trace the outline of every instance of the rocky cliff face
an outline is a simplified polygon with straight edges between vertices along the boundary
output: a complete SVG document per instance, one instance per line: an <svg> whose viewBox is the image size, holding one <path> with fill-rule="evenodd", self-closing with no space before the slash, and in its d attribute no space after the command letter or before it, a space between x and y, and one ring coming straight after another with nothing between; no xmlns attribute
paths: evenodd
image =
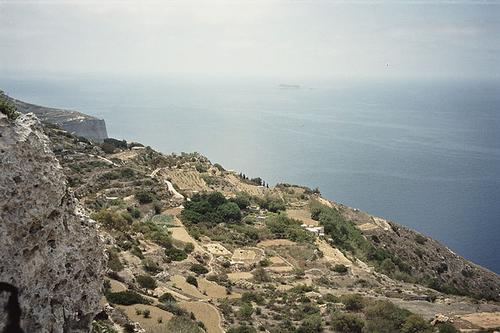
<svg viewBox="0 0 500 333"><path fill-rule="evenodd" d="M24 114L33 113L42 121L57 125L63 129L75 135L83 137L96 142L101 142L108 137L106 127L104 120L93 117L76 111L52 108L40 106L24 102L16 99L10 98L11 101L15 104L17 111L18 111Z"/></svg>
<svg viewBox="0 0 500 333"><path fill-rule="evenodd" d="M88 332L93 317L98 308L102 288L105 266L105 258L94 223L83 214L78 202L68 190L66 179L58 162L51 149L49 140L43 132L39 121L34 115L23 115L13 122L0 113L0 280L2 287L7 283L18 290L18 302L21 310L20 323L25 332ZM6 326L9 319L4 312L0 317L0 331ZM3 297L1 306L5 306L5 293L0 293ZM17 320L12 311L10 320Z"/></svg>

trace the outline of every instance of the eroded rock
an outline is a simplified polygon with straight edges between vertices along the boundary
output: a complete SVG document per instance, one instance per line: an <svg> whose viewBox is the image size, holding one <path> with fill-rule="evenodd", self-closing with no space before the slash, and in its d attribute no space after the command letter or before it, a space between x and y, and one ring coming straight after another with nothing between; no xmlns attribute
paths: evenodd
<svg viewBox="0 0 500 333"><path fill-rule="evenodd" d="M19 303L21 310L21 327L27 332L88 332L93 316L98 310L98 304L101 297L105 266L105 256L93 221L83 214L78 202L68 190L66 179L37 118L31 114L21 116L15 121L8 120L4 115L0 114L0 280L16 287L19 292ZM4 316L0 329L6 325Z"/></svg>

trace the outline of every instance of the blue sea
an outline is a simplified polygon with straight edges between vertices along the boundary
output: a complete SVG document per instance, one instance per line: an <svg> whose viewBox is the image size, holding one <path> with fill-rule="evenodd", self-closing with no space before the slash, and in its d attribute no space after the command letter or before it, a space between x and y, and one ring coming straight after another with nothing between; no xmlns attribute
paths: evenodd
<svg viewBox="0 0 500 333"><path fill-rule="evenodd" d="M413 81L409 80L331 81L298 80L288 81L268 79L157 78L80 76L25 76L3 75L0 79L0 88L14 97L30 102L47 106L75 109L105 119L110 137L138 141L166 153L198 151L228 169L234 169L253 177L260 176L270 183L285 182L319 187L324 197L400 223L434 237L461 255L498 273L500 267L500 81ZM281 89L280 83L301 85L298 89Z"/></svg>

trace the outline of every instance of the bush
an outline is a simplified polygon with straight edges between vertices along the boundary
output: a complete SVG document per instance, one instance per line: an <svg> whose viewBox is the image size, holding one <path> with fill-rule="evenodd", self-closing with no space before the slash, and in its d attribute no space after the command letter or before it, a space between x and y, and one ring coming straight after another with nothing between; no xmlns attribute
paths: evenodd
<svg viewBox="0 0 500 333"><path fill-rule="evenodd" d="M7 99L3 92L4 91L0 91L0 112L6 115L8 119L13 120L15 120L20 114L16 111L16 107L15 106L11 101Z"/></svg>
<svg viewBox="0 0 500 333"><path fill-rule="evenodd" d="M247 207L251 205L250 197L247 193L243 192L240 192L233 198L229 200L237 204L239 208L243 210L249 208Z"/></svg>
<svg viewBox="0 0 500 333"><path fill-rule="evenodd" d="M241 326L236 326L230 327L227 331L227 333L256 333L256 329L254 327L245 325L239 325Z"/></svg>
<svg viewBox="0 0 500 333"><path fill-rule="evenodd" d="M449 323L440 323L436 325L439 333L459 333L460 331L454 327L454 326Z"/></svg>
<svg viewBox="0 0 500 333"><path fill-rule="evenodd" d="M364 308L363 299L360 295L356 294L352 294L350 295L342 295L340 298L341 302L345 305L346 310L351 311L359 311Z"/></svg>
<svg viewBox="0 0 500 333"><path fill-rule="evenodd" d="M306 317L297 331L299 333L317 333L322 332L322 319L320 314L319 313L315 313Z"/></svg>
<svg viewBox="0 0 500 333"><path fill-rule="evenodd" d="M191 333L200 333L204 332L199 328L198 324L186 316L181 315L177 315L168 321L167 326L165 332Z"/></svg>
<svg viewBox="0 0 500 333"><path fill-rule="evenodd" d="M139 202L141 204L146 204L151 203L155 200L155 196L150 192L143 190L142 190L135 193L135 197Z"/></svg>
<svg viewBox="0 0 500 333"><path fill-rule="evenodd" d="M415 240L418 244L422 245L426 243L425 242L427 241L427 238L424 236L420 234L418 234L415 236Z"/></svg>
<svg viewBox="0 0 500 333"><path fill-rule="evenodd" d="M252 273L256 282L262 283L263 282L270 282L271 280L271 279L268 273L262 268L258 268Z"/></svg>
<svg viewBox="0 0 500 333"><path fill-rule="evenodd" d="M200 264L193 264L189 269L197 274L205 274L209 272L209 270L207 268Z"/></svg>
<svg viewBox="0 0 500 333"><path fill-rule="evenodd" d="M144 270L150 273L155 274L161 271L161 269L158 263L153 260L149 258L146 258L142 260L142 263Z"/></svg>
<svg viewBox="0 0 500 333"><path fill-rule="evenodd" d="M198 287L198 283L196 278L195 277L190 275L186 278L186 282L196 287Z"/></svg>
<svg viewBox="0 0 500 333"><path fill-rule="evenodd" d="M109 268L113 271L117 272L121 271L124 267L119 258L118 253L115 249L110 249L107 251L109 259L108 260L108 268Z"/></svg>
<svg viewBox="0 0 500 333"><path fill-rule="evenodd" d="M241 211L239 207L236 203L232 202L227 202L217 207L216 212L216 214L220 216L224 221L240 221L241 219Z"/></svg>
<svg viewBox="0 0 500 333"><path fill-rule="evenodd" d="M150 313L151 313L149 309L144 309L142 313L144 318L150 318Z"/></svg>
<svg viewBox="0 0 500 333"><path fill-rule="evenodd" d="M171 260L174 261L181 261L186 259L187 257L187 255L184 250L181 250L176 248L172 246L172 247L166 249L165 252L166 256Z"/></svg>
<svg viewBox="0 0 500 333"><path fill-rule="evenodd" d="M141 213L140 210L134 207L128 207L127 210L133 218L137 219L141 217Z"/></svg>
<svg viewBox="0 0 500 333"><path fill-rule="evenodd" d="M348 272L348 267L342 264L337 264L333 267L333 271L339 273L343 274Z"/></svg>
<svg viewBox="0 0 500 333"><path fill-rule="evenodd" d="M181 213L181 217L184 222L193 224L204 223L211 225L215 225L219 223L228 222L237 222L241 221L241 211L236 203L227 201L222 193L218 192L214 192L210 193L198 193L193 196L190 201L185 202L185 208Z"/></svg>
<svg viewBox="0 0 500 333"><path fill-rule="evenodd" d="M364 325L364 322L358 317L354 315L350 314L339 313L335 313L331 319L331 327L336 331L343 333L362 333Z"/></svg>
<svg viewBox="0 0 500 333"><path fill-rule="evenodd" d="M107 299L110 303L122 305L145 304L150 304L150 303L147 299L135 292L133 291L128 290L124 291L107 293L106 296Z"/></svg>
<svg viewBox="0 0 500 333"><path fill-rule="evenodd" d="M254 311L254 310L251 304L247 302L246 302L242 304L239 310L238 315L239 318L245 320L249 320L251 317Z"/></svg>
<svg viewBox="0 0 500 333"><path fill-rule="evenodd" d="M194 249L195 248L193 243L186 243L186 245L184 247L184 252L188 254L192 252Z"/></svg>
<svg viewBox="0 0 500 333"><path fill-rule="evenodd" d="M152 277L148 275L138 275L136 279L139 285L143 288L150 289L154 289L157 287L156 280Z"/></svg>
<svg viewBox="0 0 500 333"><path fill-rule="evenodd" d="M387 301L375 301L366 306L364 310L367 331L372 332L389 333L396 332L400 332L402 326L406 319L411 313L407 310L401 309L392 303Z"/></svg>
<svg viewBox="0 0 500 333"><path fill-rule="evenodd" d="M162 303L176 303L176 299L169 293L167 292L163 294L157 299Z"/></svg>
<svg viewBox="0 0 500 333"><path fill-rule="evenodd" d="M97 213L91 214L91 218L102 224L105 228L109 229L113 229L122 231L129 228L129 224L122 214L118 214L117 212L107 209L102 209Z"/></svg>
<svg viewBox="0 0 500 333"><path fill-rule="evenodd" d="M404 333L432 333L432 329L431 325L420 316L419 316L415 314L410 314L406 319L401 328L401 332Z"/></svg>

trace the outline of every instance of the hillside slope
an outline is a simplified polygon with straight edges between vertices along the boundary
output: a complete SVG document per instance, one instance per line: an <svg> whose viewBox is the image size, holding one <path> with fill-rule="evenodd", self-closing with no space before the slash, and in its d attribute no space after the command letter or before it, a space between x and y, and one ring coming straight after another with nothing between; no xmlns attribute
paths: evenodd
<svg viewBox="0 0 500 333"><path fill-rule="evenodd" d="M263 186L262 180L226 170L198 153L165 155L136 143L108 139L104 151L99 146L72 136L57 128L46 128L72 189L102 227L102 236L107 239L109 257L106 319L94 323L103 327L134 325L138 322L147 332L178 331L181 326L189 328L188 332L253 332L260 329L270 332L373 332L377 331L400 332L407 326L416 325L421 328L407 332L451 332L452 326L473 331L500 327L499 276L458 256L436 241L394 223L322 198L318 192L301 186L280 184L273 187ZM347 330L341 328L346 321L358 328Z"/></svg>

